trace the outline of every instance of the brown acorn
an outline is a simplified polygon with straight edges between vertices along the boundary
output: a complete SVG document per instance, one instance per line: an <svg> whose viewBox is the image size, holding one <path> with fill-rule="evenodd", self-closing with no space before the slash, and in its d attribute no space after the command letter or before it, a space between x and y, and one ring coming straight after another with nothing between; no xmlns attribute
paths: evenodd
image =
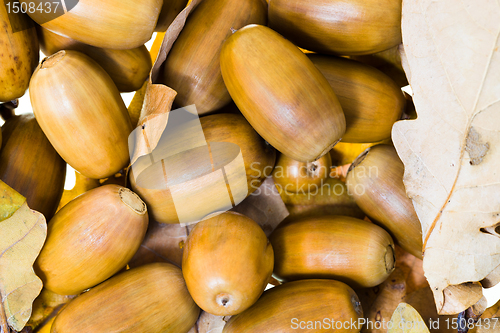
<svg viewBox="0 0 500 333"><path fill-rule="evenodd" d="M38 123L53 146L62 158L76 170L89 178L100 179L113 175L129 163L128 136L132 129L131 121L124 103L114 83L107 73L93 60L87 56L76 51L61 51L43 60L34 73L30 83L30 95L32 107Z"/></svg>
<svg viewBox="0 0 500 333"><path fill-rule="evenodd" d="M341 138L345 131L345 118L335 93L326 79L308 58L293 44L269 28L258 25L249 25L239 30L227 39L223 46L221 54L221 69L225 84L231 96L243 115L261 136L284 155L301 162L312 162L326 154Z"/></svg>
<svg viewBox="0 0 500 333"><path fill-rule="evenodd" d="M294 220L279 227L271 234L270 238L275 254L274 276L279 279L286 280L321 278L335 279L347 283L353 287L372 287L381 283L391 274L395 267L394 243L390 235L382 228L372 223L346 216L324 216L322 217L308 217Z"/></svg>
<svg viewBox="0 0 500 333"><path fill-rule="evenodd" d="M66 173L66 163L57 153L39 126L33 114L23 114L8 119L2 127L3 144L0 156L0 178L19 193L26 197L29 208L41 212L47 220L51 219L55 212L63 193Z"/></svg>
<svg viewBox="0 0 500 333"><path fill-rule="evenodd" d="M150 54L146 47L143 45L133 49L127 50L116 50L99 48L82 43L67 37L61 36L39 26L37 30L42 51L47 57L62 50L75 50L87 55L94 60L107 72L114 82L120 92L131 92L140 89L148 76L152 66L152 62Z"/></svg>
<svg viewBox="0 0 500 333"><path fill-rule="evenodd" d="M308 54L309 58L329 82L338 98L344 112L346 120L346 130L341 142L362 143L378 142L391 137L392 125L401 118L406 102L401 90L392 79L380 71L370 66L348 59L316 54Z"/></svg>
<svg viewBox="0 0 500 333"><path fill-rule="evenodd" d="M177 91L175 101L179 106L196 105L198 114L202 115L218 109L231 102L231 98L225 86L220 69L220 54L223 43L234 31L252 23L261 24L267 24L267 8L261 0L203 0L189 18L186 24L172 48L164 64L164 76L163 83Z"/></svg>
<svg viewBox="0 0 500 333"><path fill-rule="evenodd" d="M71 38L86 44L102 48L121 49L131 49L139 47L147 42L151 37L155 28L164 0L144 0L139 2L134 0L109 0L105 1L95 0L83 0L68 2L63 7L61 3L36 0L20 0L21 4L28 6L32 3L37 8L43 5L44 10L28 11L29 16L36 22L43 27L58 34Z"/></svg>
<svg viewBox="0 0 500 333"><path fill-rule="evenodd" d="M357 205L352 197L349 193L346 184L341 180L333 178L328 178L321 187L312 188L309 192L289 193L283 190L278 187L279 193L289 212L288 220L305 217L331 215L345 215L362 219L366 216Z"/></svg>
<svg viewBox="0 0 500 333"><path fill-rule="evenodd" d="M273 249L261 227L253 220L243 215L233 212L225 212L207 220L202 221L193 228L184 247L182 266L183 273L189 292L200 308L209 313L219 316L234 315L242 312L255 303L264 290L271 276L273 269Z"/></svg>
<svg viewBox="0 0 500 333"><path fill-rule="evenodd" d="M406 251L422 259L422 236L421 225L411 201L406 195L406 191L403 182L404 166L393 147L388 145L376 145L365 150L353 163L347 176L347 183L349 190L359 207L375 222L379 224L392 234L396 242Z"/></svg>
<svg viewBox="0 0 500 333"><path fill-rule="evenodd" d="M46 241L35 264L35 268L47 289L62 295L73 295L98 284L112 276L125 266L138 249L145 235L148 223L148 216L146 206L136 194L126 188L115 185L105 185L89 191L79 196L64 206L48 223L48 233Z"/></svg>
<svg viewBox="0 0 500 333"><path fill-rule="evenodd" d="M311 188L317 189L322 186L324 181L328 178L332 164L331 158L330 154L326 154L319 159L313 162L300 162L292 159L282 154L280 154L273 172L273 178L276 185L286 192L293 193L308 193Z"/></svg>
<svg viewBox="0 0 500 333"><path fill-rule="evenodd" d="M271 174L275 161L275 150L268 146L249 124L243 116L234 114L216 114L200 118L201 126L210 149L204 147L177 155L179 159L168 163L174 174L167 178L168 182L176 185L175 192L177 200L181 200L189 206L181 217L185 223L200 220L213 212L229 209L257 189L265 178ZM156 189L139 184L141 175L134 174L134 166L130 172L130 180L132 188L147 203L151 216L157 221L163 223L179 223L179 206L175 206L170 187ZM227 180L234 179L235 183L231 190L239 189L238 193L232 191L228 201L228 192L225 184L222 188L217 185L221 183L221 171L223 167ZM206 149L208 163L222 155L222 160L207 168L206 163L200 163L200 159L204 153L203 149ZM154 184L166 182L163 177L149 179ZM184 137L171 138L179 141L179 146L184 146ZM149 167L152 169L164 162L159 162ZM246 174L246 186L240 180L245 181ZM224 145L229 142L234 145ZM239 167L244 165L244 171ZM240 151L242 160L238 156Z"/></svg>
<svg viewBox="0 0 500 333"><path fill-rule="evenodd" d="M289 282L266 291L254 305L242 313L231 318L224 327L223 333L251 333L274 332L290 332L295 331L315 333L320 332L358 333L361 327L359 319L363 316L361 305L355 292L347 285L341 282L333 280L318 280L305 280ZM337 328L336 323L341 323Z"/></svg>
<svg viewBox="0 0 500 333"><path fill-rule="evenodd" d="M272 0L269 4L269 26L302 48L320 53L347 55L355 55L376 53L393 47L401 43L401 16L402 4L401 0L353 0L348 2L340 0Z"/></svg>
<svg viewBox="0 0 500 333"><path fill-rule="evenodd" d="M157 32L165 32L176 17L186 6L189 0L170 0L168 1L164 1L161 12L160 12L159 16L155 30Z"/></svg>
<svg viewBox="0 0 500 333"><path fill-rule="evenodd" d="M39 46L35 28L33 23L27 15L22 13L14 13L12 6L14 2L2 0L0 4L0 43L0 103L14 100L23 96L29 85L30 78L39 61Z"/></svg>
<svg viewBox="0 0 500 333"><path fill-rule="evenodd" d="M200 311L189 294L179 268L171 264L165 263L153 263L123 272L78 297L69 303L57 316L52 326L51 333L80 333L84 332L107 333L111 332L130 333L151 333L155 332L170 333L187 333L197 320Z"/></svg>

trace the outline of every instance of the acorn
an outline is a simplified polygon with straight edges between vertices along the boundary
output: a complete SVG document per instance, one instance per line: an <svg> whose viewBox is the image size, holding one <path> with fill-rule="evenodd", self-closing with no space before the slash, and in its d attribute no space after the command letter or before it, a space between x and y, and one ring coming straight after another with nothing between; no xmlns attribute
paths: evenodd
<svg viewBox="0 0 500 333"><path fill-rule="evenodd" d="M360 143L366 143L382 141L391 137L392 125L401 118L406 102L401 90L390 77L373 67L349 59L315 54L308 54L309 58L329 82L338 98L344 112L346 120L346 130L341 142Z"/></svg>
<svg viewBox="0 0 500 333"><path fill-rule="evenodd" d="M179 13L187 6L188 0L171 0L169 1L164 1L155 29L156 32L165 32L174 20Z"/></svg>
<svg viewBox="0 0 500 333"><path fill-rule="evenodd" d="M130 182L133 190L138 193L148 206L152 218L161 223L179 223L180 219L185 223L199 221L211 213L232 208L257 189L265 178L271 174L275 161L275 150L267 144L253 129L243 116L234 114L217 114L201 117L200 121L204 136L210 150L206 146L176 155L180 159L158 162L150 166L150 171L163 163L169 166L173 173L165 180L162 172L156 177L150 177L150 182L154 185L166 183L174 184L175 204L171 187L155 188L146 184L141 184L141 174L137 174L134 165L130 170ZM191 138L175 135L171 142L179 139L179 146L183 147ZM205 163L199 162L206 152L206 158ZM228 194L227 185L231 185L231 194ZM216 164L210 165L211 160L216 160ZM224 169L225 178L221 175ZM142 178L144 182L149 180Z"/></svg>
<svg viewBox="0 0 500 333"><path fill-rule="evenodd" d="M49 222L46 242L35 264L35 268L47 289L61 295L73 295L98 284L112 276L125 266L138 249L145 235L148 224L148 216L145 204L136 194L126 188L115 185L106 185L91 190L79 196L64 206Z"/></svg>
<svg viewBox="0 0 500 333"><path fill-rule="evenodd" d="M198 306L205 311L214 315L221 316L235 315L242 312L255 303L264 290L272 274L273 268L273 249L261 227L253 220L243 215L233 212L224 212L224 213L198 223L192 230L184 247L182 263L182 271L189 291Z"/></svg>
<svg viewBox="0 0 500 333"><path fill-rule="evenodd" d="M53 146L62 158L76 170L89 178L98 179L106 178L114 174L129 164L128 136L132 129L131 121L124 103L114 83L107 73L93 60L87 56L76 51L61 51L43 60L36 70L31 80L29 89L32 107L38 123Z"/></svg>
<svg viewBox="0 0 500 333"><path fill-rule="evenodd" d="M294 193L287 192L278 186L278 191L289 212L289 215L286 220L290 220L305 217L331 215L345 215L362 219L366 216L356 204L349 192L345 183L339 179L331 178L327 178L321 187L311 187L309 191Z"/></svg>
<svg viewBox="0 0 500 333"><path fill-rule="evenodd" d="M271 234L270 238L275 254L274 276L279 280L291 280L319 278L335 279L346 283L353 287L372 287L381 283L391 274L395 267L395 259L394 244L390 235L382 228L372 223L347 216L325 216L321 217L308 217L294 220L279 227Z"/></svg>
<svg viewBox="0 0 500 333"><path fill-rule="evenodd" d="M302 332L323 332L358 333L362 326L359 320L364 315L357 294L347 285L336 280L315 279L289 282L266 291L254 305L239 315L231 317L223 329L223 333L251 333L274 332L290 332L296 330Z"/></svg>
<svg viewBox="0 0 500 333"><path fill-rule="evenodd" d="M319 159L313 162L300 162L292 159L282 154L281 153L277 160L276 165L273 171L273 178L277 187L289 193L308 193L311 188L317 189L322 186L324 181L328 178L332 166L332 162L330 154L325 154Z"/></svg>
<svg viewBox="0 0 500 333"><path fill-rule="evenodd" d="M356 55L376 53L393 47L401 43L401 18L402 4L401 0L354 0L347 2L343 1L321 0L272 0L269 4L269 26L302 48L320 53L344 55Z"/></svg>
<svg viewBox="0 0 500 333"><path fill-rule="evenodd" d="M150 54L146 47L142 45L136 48L128 50L116 50L99 48L82 43L67 37L61 36L41 27L37 28L41 50L47 57L62 50L73 50L78 51L88 56L97 62L109 75L114 82L120 92L131 92L140 89L146 80L152 67L152 62Z"/></svg>
<svg viewBox="0 0 500 333"><path fill-rule="evenodd" d="M219 58L223 43L234 31L252 23L267 24L267 7L262 0L203 0L188 19L186 24L172 48L164 64L163 77L163 83L178 92L174 102L180 106L196 105L198 114L202 115L221 108L231 102L231 97L226 88L221 74Z"/></svg>
<svg viewBox="0 0 500 333"><path fill-rule="evenodd" d="M269 28L258 25L249 25L239 30L227 39L223 46L221 54L221 71L226 86L233 100L247 120L264 139L286 156L301 162L312 162L326 154L341 138L345 131L345 118L338 100L328 81L307 57L293 44Z"/></svg>
<svg viewBox="0 0 500 333"><path fill-rule="evenodd" d="M0 102L8 102L14 100L23 96L29 85L30 78L39 61L39 46L35 28L33 23L26 14L20 13L14 13L11 7L14 2L0 1L0 8L0 48Z"/></svg>
<svg viewBox="0 0 500 333"><path fill-rule="evenodd" d="M403 182L404 166L393 147L388 145L377 145L367 149L353 162L347 175L347 185L351 194L360 208L375 222L379 224L391 233L397 243L406 251L417 257L422 259L422 236L421 225L413 206L412 202L407 196Z"/></svg>
<svg viewBox="0 0 500 333"><path fill-rule="evenodd" d="M111 332L130 333L151 333L155 332L170 333L187 333L195 323L200 311L189 294L179 268L171 264L165 263L153 263L126 271L112 278L71 301L57 316L51 329L51 333L79 333L84 332L107 333Z"/></svg>
<svg viewBox="0 0 500 333"><path fill-rule="evenodd" d="M81 0L62 5L56 2L50 3L38 0L20 0L21 4L28 6L33 2L36 8L43 5L44 10L28 11L29 16L42 27L56 33L76 40L86 44L102 48L121 49L131 49L139 47L151 39L163 4L163 0L146 0L138 2L133 0L108 0L104 2L99 0Z"/></svg>
<svg viewBox="0 0 500 333"><path fill-rule="evenodd" d="M66 164L52 146L38 124L33 114L23 114L8 119L2 127L3 141L2 149L0 153L0 177L3 181L25 197L30 208L42 213L47 220L51 219L55 212L63 194L66 174Z"/></svg>

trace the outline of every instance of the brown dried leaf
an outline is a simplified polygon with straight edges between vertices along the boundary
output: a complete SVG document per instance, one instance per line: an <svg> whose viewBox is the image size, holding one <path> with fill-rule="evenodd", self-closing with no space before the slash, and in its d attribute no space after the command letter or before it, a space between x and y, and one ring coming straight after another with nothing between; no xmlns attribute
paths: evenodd
<svg viewBox="0 0 500 333"><path fill-rule="evenodd" d="M392 138L399 155L405 166L404 180L408 196L412 199L423 229L424 247L424 271L434 294L436 306L440 314L457 314L471 306L483 296L480 286L468 283L483 280L500 265L500 241L497 229L500 213L500 172L500 151L496 146L500 141L500 46L500 7L498 1L480 0L469 0L459 1L408 0L403 3L402 29L404 50L403 65L414 94L413 99L419 119L395 123ZM488 283L496 284L500 278L497 273Z"/></svg>
<svg viewBox="0 0 500 333"><path fill-rule="evenodd" d="M42 288L42 281L34 274L33 265L46 239L47 227L44 216L40 213L29 209L24 198L0 180L0 216L9 217L0 221L0 329L4 332L9 332L7 325L16 331L21 331L26 324L31 314L33 301L39 294ZM24 199L24 203L19 207L20 198Z"/></svg>

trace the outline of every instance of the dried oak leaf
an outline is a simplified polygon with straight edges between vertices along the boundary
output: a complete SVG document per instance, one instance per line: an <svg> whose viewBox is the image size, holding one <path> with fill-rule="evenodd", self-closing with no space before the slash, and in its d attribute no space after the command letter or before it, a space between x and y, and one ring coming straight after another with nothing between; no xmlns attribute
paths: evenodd
<svg viewBox="0 0 500 333"><path fill-rule="evenodd" d="M429 333L429 330L426 325L419 313L410 305L405 303L400 303L396 309L393 314L389 325L390 329L387 331L390 333Z"/></svg>
<svg viewBox="0 0 500 333"><path fill-rule="evenodd" d="M500 67L499 37L500 31L500 6L498 1L478 0L453 1L407 0L403 2L402 29L404 50L402 55L404 68L413 91L413 98L419 119L399 122L393 126L392 139L405 168L404 181L408 196L412 199L423 230L425 275L432 289L439 314L456 314L477 303L482 297L482 286L476 282L484 280L492 285L500 281L500 227L500 171Z"/></svg>
<svg viewBox="0 0 500 333"><path fill-rule="evenodd" d="M21 331L26 324L31 314L33 301L39 294L42 288L42 281L35 274L32 266L40 251L46 238L47 228L44 216L40 213L32 210L26 205L26 199L0 180L0 312L0 330L5 333L9 333L9 327L16 331Z"/></svg>

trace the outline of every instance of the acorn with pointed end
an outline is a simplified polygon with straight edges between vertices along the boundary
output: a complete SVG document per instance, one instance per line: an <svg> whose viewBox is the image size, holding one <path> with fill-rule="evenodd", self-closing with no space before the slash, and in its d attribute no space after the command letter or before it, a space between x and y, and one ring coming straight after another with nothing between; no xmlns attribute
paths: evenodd
<svg viewBox="0 0 500 333"><path fill-rule="evenodd" d="M153 263L126 271L110 279L87 292L80 295L63 308L56 318L51 329L51 333L80 333L84 332L107 333L111 332L130 333L153 333L157 332L168 333L187 333L198 318L200 310L189 294L179 268L170 263Z"/></svg>
<svg viewBox="0 0 500 333"><path fill-rule="evenodd" d="M320 53L344 55L353 55L370 54L382 51L400 44L402 39L401 32L401 22L402 0L352 0L348 1L342 0L271 0L269 4L269 26L302 48Z"/></svg>
<svg viewBox="0 0 500 333"><path fill-rule="evenodd" d="M23 114L8 119L2 127L3 145L0 155L0 177L3 181L25 197L30 208L40 212L49 220L53 217L63 193L66 175L66 163L54 149L38 124L33 114Z"/></svg>
<svg viewBox="0 0 500 333"><path fill-rule="evenodd" d="M352 164L348 173L346 182L350 192L358 205L373 221L379 224L391 233L397 243L406 251L421 259L423 247L421 225L411 201L407 196L403 181L404 167L393 146L387 145L376 145L365 150Z"/></svg>
<svg viewBox="0 0 500 333"><path fill-rule="evenodd" d="M194 227L189 236L184 248L182 264L182 270L189 291L195 301L204 311L219 316L234 315L242 312L256 302L264 290L271 276L273 268L273 249L261 227L251 219L243 215L233 212L226 212L199 223Z"/></svg>
<svg viewBox="0 0 500 333"><path fill-rule="evenodd" d="M203 0L189 17L186 24L168 55L163 67L163 83L176 91L175 103L180 106L195 104L200 115L207 114L223 107L231 102L231 97L227 90L222 77L219 60L222 46L225 40L235 31L251 23L262 24L267 24L267 8L262 0Z"/></svg>
<svg viewBox="0 0 500 333"><path fill-rule="evenodd" d="M224 327L223 333L251 333L274 332L288 332L297 331L314 333L321 332L358 333L361 328L359 321L363 314L359 299L355 292L347 285L339 281L322 279L314 279L289 282L266 291L254 305L242 313L231 318Z"/></svg>
<svg viewBox="0 0 500 333"><path fill-rule="evenodd" d="M12 6L15 2L2 0L0 3L0 94L0 103L14 100L23 96L28 88L31 76L39 61L39 46L35 28L32 22L27 15L19 12L15 14Z"/></svg>
<svg viewBox="0 0 500 333"><path fill-rule="evenodd" d="M291 221L279 227L271 234L270 238L275 254L274 276L279 279L288 281L301 279L322 278L335 279L346 283L353 287L373 287L381 283L391 274L395 267L395 259L394 244L390 235L382 228L372 223L346 216L323 216L321 217L307 217Z"/></svg>
<svg viewBox="0 0 500 333"><path fill-rule="evenodd" d="M323 184L329 176L332 163L330 154L326 154L319 159L313 162L299 162L282 154L278 157L276 165L273 171L273 178L278 188L289 193L297 193L306 194L311 190L318 190Z"/></svg>
<svg viewBox="0 0 500 333"><path fill-rule="evenodd" d="M73 295L98 284L112 276L125 266L138 249L145 235L148 224L148 217L146 205L135 193L126 188L116 185L105 185L89 191L74 199L57 212L48 224L48 235L44 246L35 263L36 272L41 278L46 288L61 295Z"/></svg>
<svg viewBox="0 0 500 333"><path fill-rule="evenodd" d="M301 162L312 162L327 154L334 145L341 139L345 132L345 118L335 93L326 79L302 51L290 42L269 28L259 25L249 25L236 32L227 39L223 46L220 59L222 75L229 93L241 112L256 131L268 142L286 156Z"/></svg>
<svg viewBox="0 0 500 333"><path fill-rule="evenodd" d="M62 158L77 171L90 178L97 179L108 178L129 164L128 136L132 130L132 124L127 110L118 90L109 75L93 60L87 56L77 51L61 51L43 60L36 70L31 80L29 92L34 114L40 126L50 142Z"/></svg>

